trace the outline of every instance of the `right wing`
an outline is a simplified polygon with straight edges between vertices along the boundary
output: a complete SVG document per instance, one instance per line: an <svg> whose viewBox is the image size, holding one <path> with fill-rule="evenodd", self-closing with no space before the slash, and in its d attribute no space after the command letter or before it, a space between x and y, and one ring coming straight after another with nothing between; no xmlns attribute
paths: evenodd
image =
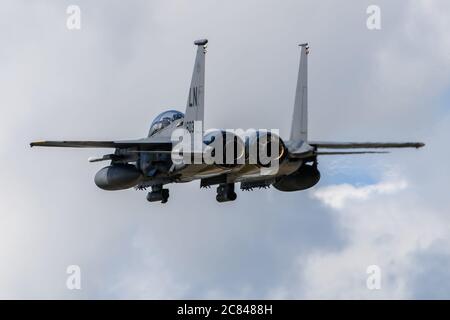
<svg viewBox="0 0 450 320"><path fill-rule="evenodd" d="M293 152L290 152L290 157L299 159L308 158L312 156L333 155L369 154L375 154L390 153L379 149L400 148L420 148L425 146L425 144L420 142L387 142L389 143L381 142L308 142L307 144L303 144L296 148L293 146ZM367 150L355 151L344 149L378 149L375 151ZM335 149L330 151L323 151L320 149Z"/></svg>

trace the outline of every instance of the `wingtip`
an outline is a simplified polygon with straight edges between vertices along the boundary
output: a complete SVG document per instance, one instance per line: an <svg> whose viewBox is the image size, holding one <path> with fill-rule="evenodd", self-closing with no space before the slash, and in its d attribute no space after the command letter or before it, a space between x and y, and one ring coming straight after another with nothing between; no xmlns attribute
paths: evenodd
<svg viewBox="0 0 450 320"><path fill-rule="evenodd" d="M422 143L417 143L416 148L418 149L424 147L425 147L426 144L421 142Z"/></svg>
<svg viewBox="0 0 450 320"><path fill-rule="evenodd" d="M47 141L43 140L41 141L34 141L29 144L31 148L37 146L39 146L45 143Z"/></svg>

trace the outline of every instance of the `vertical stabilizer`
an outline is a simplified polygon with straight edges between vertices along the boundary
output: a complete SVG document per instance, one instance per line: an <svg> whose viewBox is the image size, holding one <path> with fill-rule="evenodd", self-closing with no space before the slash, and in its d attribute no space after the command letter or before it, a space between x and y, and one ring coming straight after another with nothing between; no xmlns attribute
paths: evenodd
<svg viewBox="0 0 450 320"><path fill-rule="evenodd" d="M188 98L185 115L184 125L187 130L192 133L194 129L194 122L197 122L196 127L201 120L201 128L196 128L196 130L201 129L203 133L204 109L205 78L205 59L207 39L194 41L194 44L198 46L196 56Z"/></svg>
<svg viewBox="0 0 450 320"><path fill-rule="evenodd" d="M299 70L296 91L295 99L293 116L291 128L290 141L307 141L308 123L308 101L307 74L308 72L307 67L308 63L307 62L309 51L309 47L307 43L299 45L301 46L301 53Z"/></svg>

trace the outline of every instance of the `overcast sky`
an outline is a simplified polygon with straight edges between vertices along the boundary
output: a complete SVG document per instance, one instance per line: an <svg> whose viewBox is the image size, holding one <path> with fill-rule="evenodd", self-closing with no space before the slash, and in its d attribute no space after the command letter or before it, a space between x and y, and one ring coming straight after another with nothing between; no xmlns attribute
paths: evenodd
<svg viewBox="0 0 450 320"><path fill-rule="evenodd" d="M220 1L216 0L174 1L31 1L3 0L0 11L1 163L0 195L0 298L450 298L450 198L447 193L450 174L448 140L450 136L450 2L442 0L386 1ZM320 158L321 182L312 190L285 194L274 189L239 193L236 202L220 204L215 201L215 189L200 190L198 182L170 186L171 197L166 205L146 202L145 193L132 190L108 193L97 188L92 178L105 163L88 164L87 157L102 155L109 150L49 149L29 149L29 141L43 139L123 139L144 137L154 116L167 109L184 110L195 54L193 40L206 37L210 40L206 61L205 127L244 128L279 128L283 137L288 137L299 57L298 43L309 41L311 48L309 63L309 136L315 140L397 141L416 140L428 143L425 149L397 151L387 155ZM82 290L66 289L66 268L70 265L80 265ZM368 290L366 268L377 264L382 270L382 290ZM81 30L67 30L67 5L75 4L81 8ZM368 30L366 8L373 3L381 8L381 30Z"/></svg>

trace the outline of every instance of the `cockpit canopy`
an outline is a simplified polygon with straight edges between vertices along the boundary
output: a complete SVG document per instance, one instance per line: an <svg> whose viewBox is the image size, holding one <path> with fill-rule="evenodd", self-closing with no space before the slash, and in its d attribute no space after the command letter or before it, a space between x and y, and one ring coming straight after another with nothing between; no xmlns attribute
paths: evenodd
<svg viewBox="0 0 450 320"><path fill-rule="evenodd" d="M157 116L153 121L150 128L148 136L151 136L157 132L171 124L173 121L184 118L184 114L181 112L174 110L170 110L162 113Z"/></svg>

